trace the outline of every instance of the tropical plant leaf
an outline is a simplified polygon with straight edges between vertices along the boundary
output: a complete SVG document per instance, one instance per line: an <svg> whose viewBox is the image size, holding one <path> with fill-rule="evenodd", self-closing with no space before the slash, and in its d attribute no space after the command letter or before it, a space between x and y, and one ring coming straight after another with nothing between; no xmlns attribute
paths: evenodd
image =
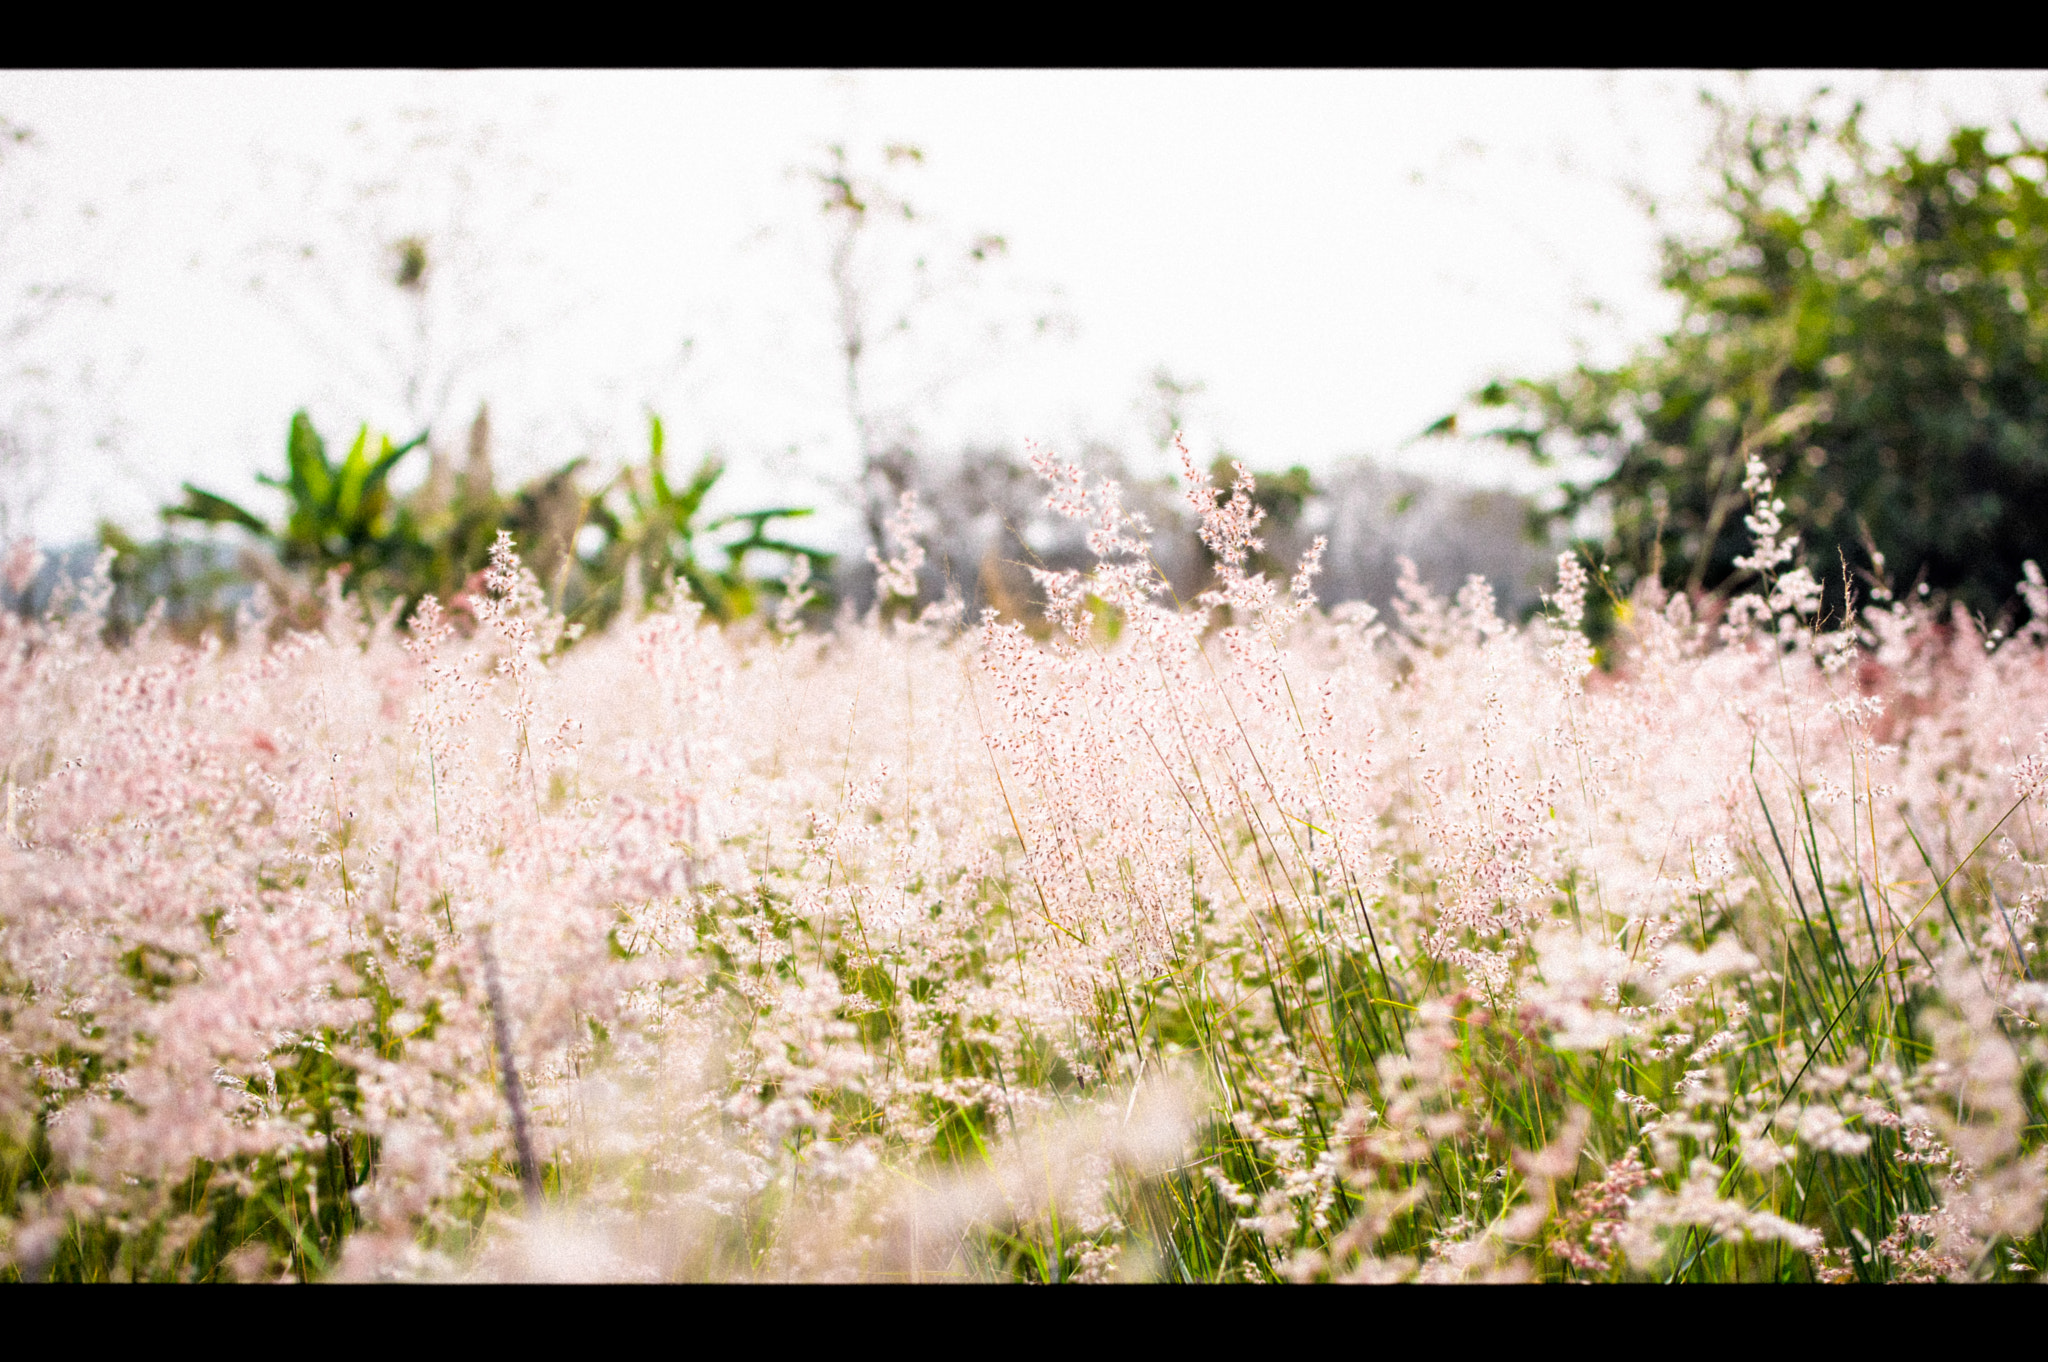
<svg viewBox="0 0 2048 1362"><path fill-rule="evenodd" d="M196 487L188 482L181 485L187 499L183 505L167 508L164 513L166 517L187 519L208 523L238 525L264 537L273 537L273 530L264 521L232 501Z"/></svg>
<svg viewBox="0 0 2048 1362"><path fill-rule="evenodd" d="M290 479L287 489L296 504L308 506L327 502L332 490L333 472L327 458L324 442L313 427L307 412L302 409L293 415L287 440L287 455Z"/></svg>

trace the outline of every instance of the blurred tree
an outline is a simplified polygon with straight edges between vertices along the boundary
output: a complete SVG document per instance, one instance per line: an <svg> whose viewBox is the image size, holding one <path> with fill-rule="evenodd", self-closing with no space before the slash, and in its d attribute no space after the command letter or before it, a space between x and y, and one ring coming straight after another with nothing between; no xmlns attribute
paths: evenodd
<svg viewBox="0 0 2048 1362"><path fill-rule="evenodd" d="M154 611L160 611L160 622L171 636L192 643L206 633L232 637L236 605L249 597L251 576L263 576L218 543L176 539L167 532L149 540L139 540L109 520L99 526L100 546L115 553L109 569L111 588L103 639L112 645L127 641ZM289 624L310 625L315 609L311 594L297 581L287 579L274 564L265 564Z"/></svg>
<svg viewBox="0 0 2048 1362"><path fill-rule="evenodd" d="M1009 249L1006 237L987 231L955 235L911 203L904 185L925 163L924 151L913 145L898 143L883 146L878 162L865 162L838 143L802 172L817 192L827 234L825 270L844 404L855 442L859 470L853 491L872 548L887 552L885 522L902 495L934 470L921 469L919 421L945 389L1021 328L1039 336L1066 333L1071 321L1042 291L1024 289L1025 316L986 307L986 289Z"/></svg>
<svg viewBox="0 0 2048 1362"><path fill-rule="evenodd" d="M923 165L924 153L915 145L891 144L884 148L881 165L871 170L857 167L843 144L833 144L808 174L821 194L820 208L831 230L828 273L847 415L855 437L859 465L858 486L863 519L871 544L879 549L885 542L884 519L914 478L915 456L906 413L878 400L870 379L876 345L911 332L913 314L933 297L939 287L922 242L911 243L911 266L906 272L879 258L888 254L887 235L918 222L918 212L897 187L903 172Z"/></svg>
<svg viewBox="0 0 2048 1362"><path fill-rule="evenodd" d="M97 446L107 448L113 437L104 396L95 392L93 365L59 340L64 316L86 306L109 304L112 295L92 284L77 255L80 236L99 216L93 205L81 205L76 212L51 213L46 189L27 174L41 142L30 128L0 114L0 546L31 530L36 510L49 488L55 455L83 411Z"/></svg>
<svg viewBox="0 0 2048 1362"><path fill-rule="evenodd" d="M451 108L419 103L353 120L338 154L290 161L275 153L261 153L265 207L277 213L247 255L248 287L282 313L319 363L326 403L379 416L403 428L459 429L454 413L467 410L492 386L506 384L533 331L558 323L572 311L557 270L546 265L532 241L548 200L549 173L526 153L537 126L468 117Z"/></svg>
<svg viewBox="0 0 2048 1362"><path fill-rule="evenodd" d="M1258 536L1265 545L1248 556L1246 568L1284 582L1295 572L1296 564L1275 551L1276 534L1292 546L1296 529L1311 498L1320 492L1307 468L1298 464L1283 471L1252 471L1256 481L1250 499L1261 515ZM1210 474L1213 486L1227 491L1235 482L1237 458L1223 451L1212 462ZM1204 555L1214 562L1213 552L1204 547Z"/></svg>
<svg viewBox="0 0 2048 1362"><path fill-rule="evenodd" d="M1788 521L1802 531L1804 556L1839 604L1843 559L1904 585L1924 581L1989 617L2009 602L2024 560L2048 549L2048 204L2045 147L2017 126L1999 139L1979 128L1957 128L1935 152L1877 149L1863 136L1859 106L1828 116L1825 90L1795 115L1769 115L1716 103L1719 235L1701 244L1668 237L1661 280L1682 304L1678 327L1615 369L1582 366L1559 377L1495 381L1475 394L1476 416L1495 414L1487 434L1521 445L1538 464L1562 466L1591 456L1596 472L1569 480L1551 518L1568 522L1599 506L1612 517L1604 548L1620 591L1653 570L1669 585L1737 589L1744 581L1733 560L1749 548L1742 468L1752 454L1772 467ZM1455 415L1431 430L1454 434Z"/></svg>
<svg viewBox="0 0 2048 1362"><path fill-rule="evenodd" d="M1206 392L1205 381L1177 376L1167 366L1161 365L1150 376L1145 397L1138 403L1146 418L1154 445L1162 454L1171 449L1174 439L1188 428L1187 414L1191 402Z"/></svg>

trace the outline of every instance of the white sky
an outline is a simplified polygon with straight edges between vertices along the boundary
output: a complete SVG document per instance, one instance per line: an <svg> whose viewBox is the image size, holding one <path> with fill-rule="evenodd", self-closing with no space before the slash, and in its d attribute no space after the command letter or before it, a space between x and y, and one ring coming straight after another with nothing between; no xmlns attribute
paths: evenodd
<svg viewBox="0 0 2048 1362"><path fill-rule="evenodd" d="M853 448L832 357L817 196L795 173L835 140L870 162L885 142L916 143L927 161L900 180L938 242L998 231L1011 249L978 290L925 315L876 367L877 392L935 442L1107 439L1138 456L1151 451L1141 399L1157 366L1208 385L1188 413L1199 450L1225 446L1258 468L1361 454L1489 481L1510 475L1482 451L1400 446L1489 375L1612 357L1671 318L1654 285L1657 232L1624 188L1650 189L1678 222L1699 195L1700 86L1735 92L1737 77L1695 72L1031 73L0 73L0 114L35 130L36 151L0 163L0 204L42 215L0 261L6 306L33 281L82 277L110 292L110 305L76 310L37 341L54 363L93 363L91 393L56 379L55 477L33 520L45 541L81 537L102 514L140 528L186 478L268 509L250 475L278 466L287 416L304 403L331 438L408 419L396 379L376 361L397 294L373 275L375 235L445 230L449 211L466 205L473 237L431 285L457 306L435 343L469 339L488 353L456 373L436 437L454 446L479 397L492 402L502 469L522 475L586 454L605 466L641 452L643 409L663 410L677 458L715 445L732 461L728 501L827 499ZM1752 93L1785 102L1825 81L1869 97L1878 135L1926 140L1952 120L2044 122L2040 73L1770 73L1749 78ZM434 107L451 127L502 129L465 199L455 164L423 164L389 201L355 202L345 188L399 165L371 148L403 107ZM973 348L973 324L1052 310L1071 322L1046 338ZM315 265L279 276L280 245L319 240ZM111 423L111 451L90 439Z"/></svg>

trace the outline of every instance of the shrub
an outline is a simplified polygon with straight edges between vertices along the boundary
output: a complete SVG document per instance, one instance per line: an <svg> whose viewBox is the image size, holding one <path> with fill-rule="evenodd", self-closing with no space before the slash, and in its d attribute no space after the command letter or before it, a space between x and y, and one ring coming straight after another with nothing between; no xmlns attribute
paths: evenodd
<svg viewBox="0 0 2048 1362"><path fill-rule="evenodd" d="M1922 583L1959 600L1989 623L2017 604L2011 591L2048 515L2048 363L2041 300L2048 287L2048 148L2015 126L2005 147L1985 128L1960 128L1931 153L1873 147L1862 134L1859 109L1828 117L1820 105L1786 117L1722 110L1715 230L1703 240L1667 239L1662 283L1680 305L1677 326L1619 366L1492 383L1476 394L1477 416L1543 464L1562 461L1571 481L1555 518L1568 522L1593 505L1607 507L1613 526L1603 545L1624 594L1638 574L1660 573L1667 588L1744 584L1743 469L1752 456L1767 460L1792 517L1804 525L1815 571L1830 581L1830 607L1841 609L1836 569L1844 561L1872 564L1877 584L1906 591ZM1573 456L1593 456L1589 473Z"/></svg>

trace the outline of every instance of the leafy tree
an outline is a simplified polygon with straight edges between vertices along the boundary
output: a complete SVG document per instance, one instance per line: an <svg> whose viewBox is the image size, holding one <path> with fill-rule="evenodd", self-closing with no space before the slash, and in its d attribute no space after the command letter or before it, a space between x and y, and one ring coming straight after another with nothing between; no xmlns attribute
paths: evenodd
<svg viewBox="0 0 2048 1362"><path fill-rule="evenodd" d="M1683 304L1678 327L1614 369L1581 366L1559 377L1495 381L1474 395L1477 408L1498 418L1488 433L1520 445L1543 466L1592 455L1598 471L1566 482L1558 520L1601 505L1612 515L1605 548L1619 589L1653 570L1670 586L1739 590L1745 578L1733 561L1750 547L1742 485L1746 460L1759 456L1775 473L1787 520L1802 530L1807 561L1839 603L1843 561L1863 566L1879 584L1941 588L1986 617L2006 607L2025 561L2048 546L2048 224L2048 149L2015 125L2003 150L1983 128L1958 128L1935 153L1874 147L1861 132L1859 107L1830 118L1818 98L1797 115L1738 114L1724 105L1717 148L1719 233L1702 243L1667 238L1661 281Z"/></svg>

